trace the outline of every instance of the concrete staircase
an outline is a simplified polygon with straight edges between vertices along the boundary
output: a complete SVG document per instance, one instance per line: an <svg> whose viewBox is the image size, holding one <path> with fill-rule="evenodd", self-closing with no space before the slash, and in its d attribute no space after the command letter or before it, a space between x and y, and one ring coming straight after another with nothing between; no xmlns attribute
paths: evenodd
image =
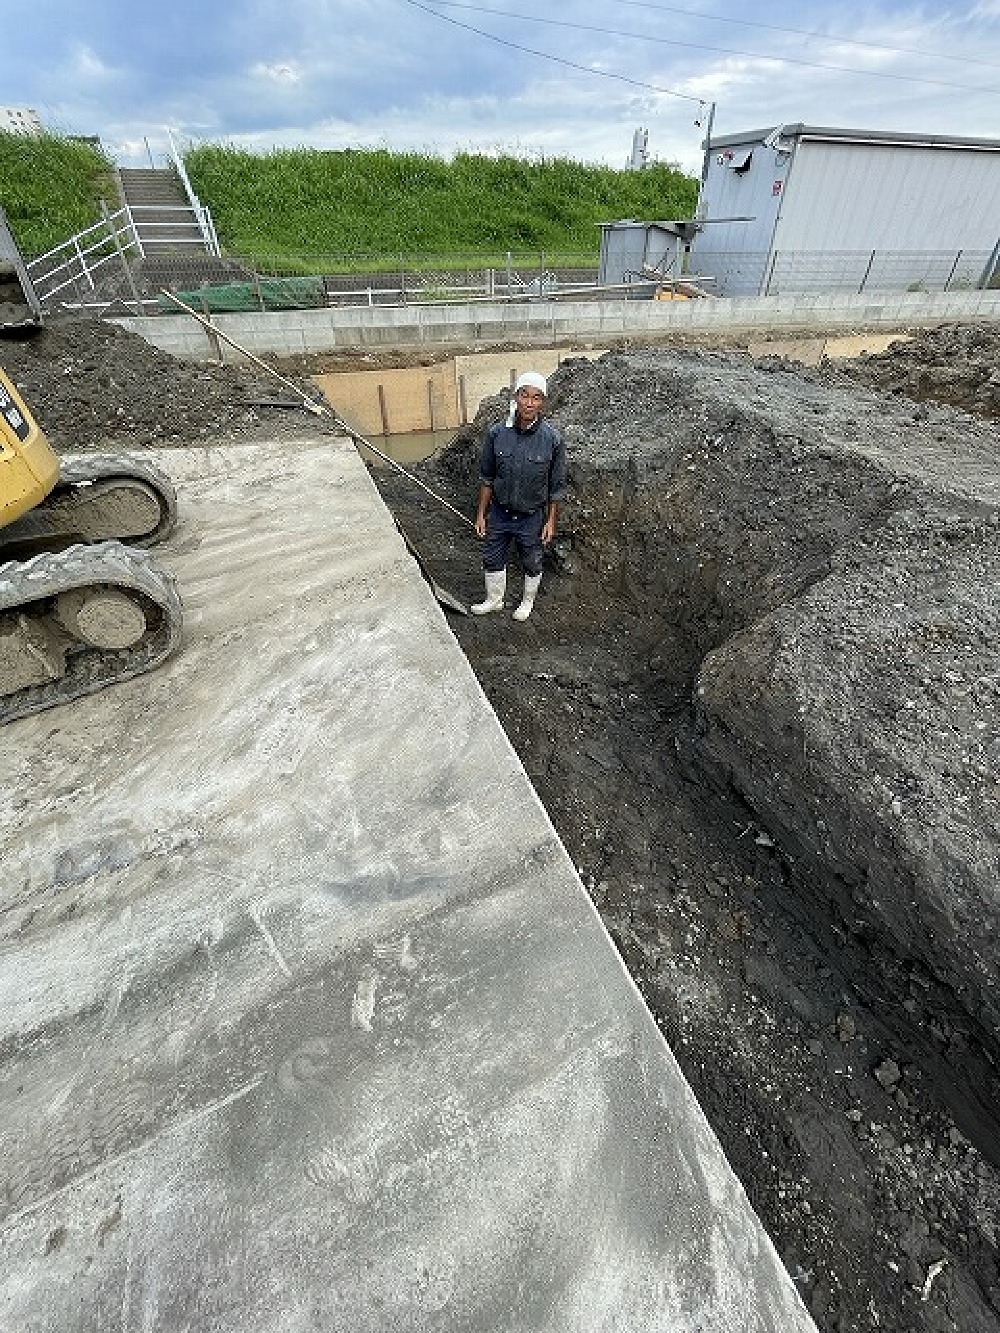
<svg viewBox="0 0 1000 1333"><path fill-rule="evenodd" d="M151 313L158 305L159 289L193 290L203 286L247 279L246 267L220 257L211 216L185 189L175 169L121 169L116 173L122 207L99 222L27 266L45 309L77 309L104 313Z"/></svg>
<svg viewBox="0 0 1000 1333"><path fill-rule="evenodd" d="M148 255L162 252L212 254L212 247L198 214L191 204L175 171L171 169L120 169L118 173L119 190L123 205L131 214L141 249Z"/></svg>
<svg viewBox="0 0 1000 1333"><path fill-rule="evenodd" d="M175 170L168 169L119 169L118 176L121 201L130 216L142 254L131 259L134 283L144 296L149 297L163 287L179 291L253 278L253 274L243 266L218 255L210 220L193 207Z"/></svg>

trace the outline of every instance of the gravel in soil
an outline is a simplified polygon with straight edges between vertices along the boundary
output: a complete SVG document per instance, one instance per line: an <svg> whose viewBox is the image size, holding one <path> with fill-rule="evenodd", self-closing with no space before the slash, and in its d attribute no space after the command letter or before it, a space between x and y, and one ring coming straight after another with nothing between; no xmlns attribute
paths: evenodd
<svg viewBox="0 0 1000 1333"><path fill-rule="evenodd" d="M879 964L834 916L814 911L778 841L734 790L705 781L684 757L693 715L692 685L704 645L672 640L655 606L656 570L638 599L628 585L641 532L620 509L600 501L621 479L603 475L599 460L573 478L577 488L530 621L449 614L449 621L628 965L821 1330L984 1333L1000 1328L1000 1182L994 1167L957 1123L942 1083L912 1053L862 980ZM48 328L37 339L0 345L0 358L59 449L132 449L181 442L197 444L316 434L317 420L302 409L272 404L288 396L261 372L182 364L113 326L85 321ZM1000 336L993 328L952 327L922 332L880 356L822 369L818 376L829 392L936 401L995 417ZM467 604L481 595L480 552L471 531L398 472L382 467L372 473L387 503L438 583ZM631 397L615 402L615 376L600 364L581 379L571 363L557 378L554 412L580 441L592 419L613 420L634 456L655 430L662 403ZM414 471L470 517L474 508L477 434L503 402L498 397L451 450ZM741 373L753 384L776 369L795 376L802 368L741 359ZM305 387L310 373L335 366L302 360L277 366Z"/></svg>

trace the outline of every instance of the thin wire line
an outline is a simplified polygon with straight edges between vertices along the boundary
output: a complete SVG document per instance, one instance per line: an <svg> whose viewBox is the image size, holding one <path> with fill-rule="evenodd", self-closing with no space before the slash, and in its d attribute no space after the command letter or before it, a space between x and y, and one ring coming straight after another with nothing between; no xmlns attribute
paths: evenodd
<svg viewBox="0 0 1000 1333"><path fill-rule="evenodd" d="M971 57L950 55L937 51L932 52L851 38L840 35L767 24L753 21L730 18L722 15L711 15L684 8L651 3L647 0L616 0L616 4L696 18L702 22L706 20L762 29L766 31L818 39L823 41L881 51L918 56L923 58L984 66L988 68L1000 68L999 62L982 60Z"/></svg>
<svg viewBox="0 0 1000 1333"><path fill-rule="evenodd" d="M442 13L416 0L405 0L405 2L444 21L497 42L509 48L537 56L586 73L614 80L656 92L690 101L700 105L705 105L705 99L692 95L682 93L623 75L597 69L498 37L472 25L460 21ZM468 8L478 9L478 6L462 6Z"/></svg>
<svg viewBox="0 0 1000 1333"><path fill-rule="evenodd" d="M645 42L779 63L850 74L855 77L887 79L892 81L941 87L969 92L997 93L998 89L878 71L868 71L854 67L834 65L767 53L756 53L603 28L596 26L515 13L451 0L434 0L447 8L471 9L478 13L614 36L637 39ZM518 44L457 20L415 0L405 1L446 21L509 47L543 57L585 72L616 79L655 91L703 103L704 99L666 89L638 80L596 69Z"/></svg>

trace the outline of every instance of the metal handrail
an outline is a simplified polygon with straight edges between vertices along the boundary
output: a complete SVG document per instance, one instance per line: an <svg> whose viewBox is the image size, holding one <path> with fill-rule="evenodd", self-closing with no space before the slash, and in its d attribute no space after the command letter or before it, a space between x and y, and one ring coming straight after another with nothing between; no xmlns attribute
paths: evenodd
<svg viewBox="0 0 1000 1333"><path fill-rule="evenodd" d="M143 257L155 249L176 247L179 234L186 231L190 240L194 243L196 226L199 251L205 253L206 229L214 240L209 252L217 256L220 252L208 211L201 208L201 216L192 221L192 210L184 205L125 205L57 246L29 261L26 267L41 300L48 301L67 289L83 282L91 291L96 289L95 274L109 262L121 261L129 254ZM160 237L141 236L143 215L155 215L157 228L169 233ZM175 222L167 214L184 215Z"/></svg>
<svg viewBox="0 0 1000 1333"><path fill-rule="evenodd" d="M216 256L221 254L215 230L209 213L195 193L187 173L183 159L177 149L172 132L168 127L166 133L174 166L189 201L190 207L196 216L201 233L210 253Z"/></svg>
<svg viewBox="0 0 1000 1333"><path fill-rule="evenodd" d="M154 226L159 230L187 233L187 238L193 243L197 242L200 252L207 253L203 228L197 219L192 219L192 211L183 205L127 205L126 209L136 238L136 247L141 255L145 255L158 246L177 244L177 238L172 236L158 237L148 235L149 226ZM141 229L143 220L141 216L143 212L155 214L153 220L145 223L145 235ZM181 220L173 221L163 216L167 212L174 212L184 215Z"/></svg>
<svg viewBox="0 0 1000 1333"><path fill-rule="evenodd" d="M118 259L122 250L141 249L131 221L126 210L122 209L78 233L65 242L28 262L26 266L41 299L48 300L60 292L82 280L93 290L96 286L93 274L108 262ZM119 226L123 218L128 225ZM89 259L97 253L97 259Z"/></svg>

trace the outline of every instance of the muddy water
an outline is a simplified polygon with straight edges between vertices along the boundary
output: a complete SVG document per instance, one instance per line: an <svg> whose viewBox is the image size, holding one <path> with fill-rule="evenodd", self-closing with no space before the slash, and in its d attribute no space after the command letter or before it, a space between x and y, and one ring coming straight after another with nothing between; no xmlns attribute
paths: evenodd
<svg viewBox="0 0 1000 1333"><path fill-rule="evenodd" d="M420 462L431 457L454 438L455 430L439 430L414 432L396 435L370 437L372 445L395 462L405 465ZM370 450L360 446L360 452L365 461L376 467L387 467L386 463Z"/></svg>

